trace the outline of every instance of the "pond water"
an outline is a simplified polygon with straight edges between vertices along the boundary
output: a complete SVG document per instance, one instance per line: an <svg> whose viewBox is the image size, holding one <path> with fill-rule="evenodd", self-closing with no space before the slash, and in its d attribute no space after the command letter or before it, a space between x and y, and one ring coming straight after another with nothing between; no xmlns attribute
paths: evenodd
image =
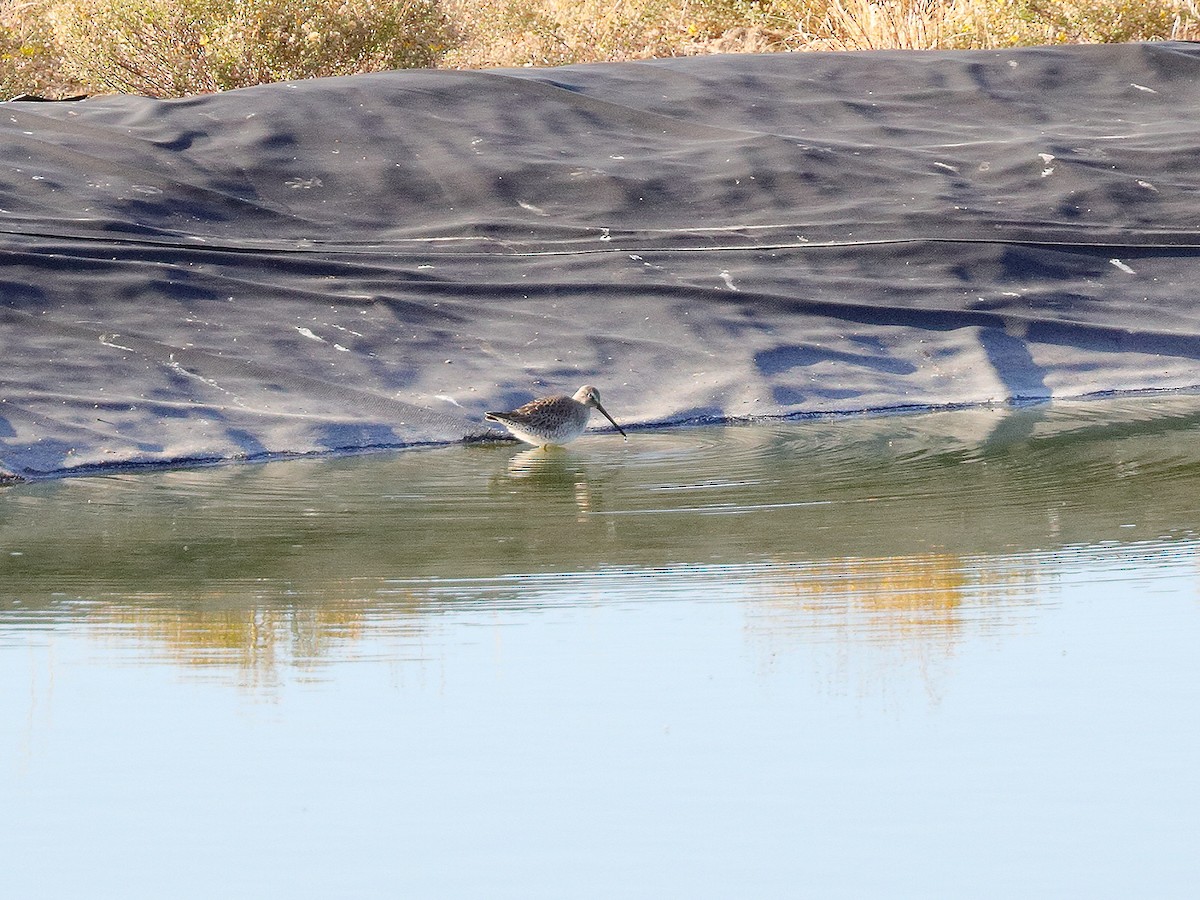
<svg viewBox="0 0 1200 900"><path fill-rule="evenodd" d="M566 450L545 452L501 445L73 479L0 491L0 670L5 696L0 724L0 866L8 897L834 897L1193 896L1200 872L1200 397L1176 396L749 426L586 436Z"/></svg>

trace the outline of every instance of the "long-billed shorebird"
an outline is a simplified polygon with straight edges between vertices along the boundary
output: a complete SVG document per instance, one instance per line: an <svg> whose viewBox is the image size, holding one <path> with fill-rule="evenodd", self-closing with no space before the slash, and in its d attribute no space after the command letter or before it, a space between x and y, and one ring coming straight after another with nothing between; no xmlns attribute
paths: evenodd
<svg viewBox="0 0 1200 900"><path fill-rule="evenodd" d="M578 390L573 397L562 395L538 398L510 412L486 412L485 419L501 423L515 438L536 446L563 445L577 438L586 428L592 408L600 411L626 440L628 436L602 406L597 388L586 384Z"/></svg>

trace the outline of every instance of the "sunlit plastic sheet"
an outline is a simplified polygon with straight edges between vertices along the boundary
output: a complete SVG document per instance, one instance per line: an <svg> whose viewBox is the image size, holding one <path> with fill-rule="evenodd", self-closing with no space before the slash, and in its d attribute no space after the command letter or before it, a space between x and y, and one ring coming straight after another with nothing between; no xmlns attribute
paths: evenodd
<svg viewBox="0 0 1200 900"><path fill-rule="evenodd" d="M0 112L0 335L0 461L14 476L33 477L106 467L257 457L460 440L483 431L482 413L592 381L619 422L629 425L952 405L1200 384L1200 45L1166 43L981 52L737 55L537 70L409 71L275 85L173 101L114 95L69 103L8 102Z"/></svg>

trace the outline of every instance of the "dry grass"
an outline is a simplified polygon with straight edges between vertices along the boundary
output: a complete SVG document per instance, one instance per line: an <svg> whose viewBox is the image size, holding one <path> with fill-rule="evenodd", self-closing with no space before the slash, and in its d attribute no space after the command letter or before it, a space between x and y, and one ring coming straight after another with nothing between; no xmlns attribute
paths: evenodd
<svg viewBox="0 0 1200 900"><path fill-rule="evenodd" d="M1115 42L1162 39L1195 39L1200 37L1200 15L1196 0L607 0L449 0L451 16L459 28L460 40L442 64L461 67L540 65L718 52L759 52L773 50L881 49L981 49L1042 44Z"/></svg>
<svg viewBox="0 0 1200 900"><path fill-rule="evenodd" d="M1148 2L1142 0L983 0L830 0L826 13L815 29L797 27L788 42L805 49L978 49L1070 43L1104 43L1164 39L1190 39L1200 36L1200 17L1195 0Z"/></svg>
<svg viewBox="0 0 1200 900"><path fill-rule="evenodd" d="M443 64L450 67L475 68L494 66L539 66L699 54L706 52L783 49L786 21L771 12L772 3L757 0L446 0L451 17L456 24L460 40L447 54Z"/></svg>
<svg viewBox="0 0 1200 900"><path fill-rule="evenodd" d="M1039 44L1200 38L1199 0L25 0L0 0L0 92L7 96L30 92L49 96L116 90L166 97L273 81L414 66L476 67L544 65L741 51L894 48L991 48Z"/></svg>

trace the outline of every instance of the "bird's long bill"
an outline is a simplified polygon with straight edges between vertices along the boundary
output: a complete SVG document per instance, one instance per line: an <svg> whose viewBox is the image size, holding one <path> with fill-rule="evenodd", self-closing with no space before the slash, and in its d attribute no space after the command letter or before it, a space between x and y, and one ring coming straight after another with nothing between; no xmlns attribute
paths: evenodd
<svg viewBox="0 0 1200 900"><path fill-rule="evenodd" d="M621 435L627 440L627 435L623 430L607 412L602 405L597 402L596 407L608 420Z"/></svg>

